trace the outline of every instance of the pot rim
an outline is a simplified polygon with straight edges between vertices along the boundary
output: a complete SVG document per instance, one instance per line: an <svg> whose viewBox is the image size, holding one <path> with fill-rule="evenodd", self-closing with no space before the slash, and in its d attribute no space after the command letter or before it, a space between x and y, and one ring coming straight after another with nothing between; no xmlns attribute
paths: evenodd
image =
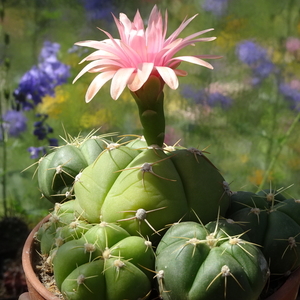
<svg viewBox="0 0 300 300"><path fill-rule="evenodd" d="M31 292L31 287L39 293L43 298L51 300L60 300L60 298L59 298L46 289L46 288L39 279L34 270L32 266L32 259L34 248L34 237L37 232L42 225L43 224L49 220L50 216L49 214L48 216L41 220L33 229L30 233L25 242L22 253L22 263L28 287L28 289L30 296L33 295L32 290Z"/></svg>

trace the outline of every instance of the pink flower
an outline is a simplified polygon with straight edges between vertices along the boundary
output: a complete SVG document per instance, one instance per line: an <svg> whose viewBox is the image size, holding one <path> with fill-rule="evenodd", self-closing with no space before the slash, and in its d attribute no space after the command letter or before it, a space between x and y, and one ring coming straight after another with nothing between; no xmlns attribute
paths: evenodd
<svg viewBox="0 0 300 300"><path fill-rule="evenodd" d="M300 48L300 39L293 37L289 37L286 42L286 48L289 52L293 52L291 53L298 51Z"/></svg>
<svg viewBox="0 0 300 300"><path fill-rule="evenodd" d="M150 15L148 22L148 27L145 29L140 13L137 11L132 23L125 14L121 13L119 20L113 15L121 39L115 39L107 32L101 29L109 38L102 41L97 41L89 40L76 43L76 45L91 47L97 50L85 58L81 63L85 61L92 61L81 70L74 80L73 83L80 77L87 72L94 73L99 73L92 81L87 91L85 99L88 103L102 87L107 82L112 79L110 91L112 98L116 100L127 86L133 92L139 90L148 79L150 75L157 76L163 84L165 83L172 89L177 89L178 85L178 80L177 76L186 76L187 72L177 68L181 62L187 62L213 69L212 65L203 60L202 58L212 59L221 57L212 55L174 56L177 52L190 45L194 45L197 42L206 42L214 40L216 37L199 38L197 37L214 29L209 29L197 32L185 38L177 38L182 31L196 16L183 21L179 27L166 39L167 23L167 12L164 19L155 5Z"/></svg>

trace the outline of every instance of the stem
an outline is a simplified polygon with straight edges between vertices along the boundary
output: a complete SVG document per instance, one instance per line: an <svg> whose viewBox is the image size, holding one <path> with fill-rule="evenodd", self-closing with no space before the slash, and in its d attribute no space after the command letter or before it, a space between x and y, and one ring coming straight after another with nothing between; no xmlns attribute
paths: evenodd
<svg viewBox="0 0 300 300"><path fill-rule="evenodd" d="M4 75L1 81L0 92L0 134L2 134L2 142L1 140L2 148L2 172L1 176L2 192L2 199L3 205L4 217L8 217L7 200L7 145L7 137L5 127L3 123L4 104L6 99L4 93L5 86L7 82L7 74L9 66L8 62L6 62L6 58L4 54L3 57L5 71L4 69L3 73ZM0 19L1 23L3 23L4 13L4 0L2 0L0 4L1 4L0 9ZM3 37L4 39L4 43L6 47L5 49L6 49L9 42L8 36L4 33Z"/></svg>
<svg viewBox="0 0 300 300"><path fill-rule="evenodd" d="M0 131L2 134L2 172L1 177L2 177L1 181L2 187L2 199L3 203L4 217L7 217L7 193L6 189L7 177L6 172L7 174L7 146L6 144L7 140L5 132L5 130L2 117L3 115L3 111L2 104L4 99L2 90L1 92L0 101L1 101L0 108L0 119L1 117L0 126Z"/></svg>
<svg viewBox="0 0 300 300"><path fill-rule="evenodd" d="M279 109L278 110L280 99L277 88L278 86L280 81L277 77L276 74L273 79L274 83L273 94L275 99L275 103L272 107L271 118L271 131L270 129L271 134L269 134L270 137L268 138L269 142L268 148L266 152L265 161L265 165L268 165L270 162L270 157L272 157L272 155L274 147L275 138L276 134L275 135L276 130L278 127L278 118L277 120L278 115Z"/></svg>
<svg viewBox="0 0 300 300"><path fill-rule="evenodd" d="M293 121L291 125L287 131L285 135L281 140L278 147L276 152L271 161L268 168L265 173L261 183L257 191L261 190L263 187L274 165L284 145L291 134L293 130L297 123L300 119L300 112L299 112Z"/></svg>
<svg viewBox="0 0 300 300"><path fill-rule="evenodd" d="M165 127L164 104L164 95L162 91L162 85L159 79L155 76L150 76L148 80L142 87L142 88L135 92L130 92L138 105L140 120L143 127L143 134L148 146L154 146L162 147L164 142L165 134Z"/></svg>

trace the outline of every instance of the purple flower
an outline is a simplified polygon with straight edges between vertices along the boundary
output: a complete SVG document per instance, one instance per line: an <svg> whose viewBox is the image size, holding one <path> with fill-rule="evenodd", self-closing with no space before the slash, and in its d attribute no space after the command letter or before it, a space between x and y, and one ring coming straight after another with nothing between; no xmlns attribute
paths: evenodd
<svg viewBox="0 0 300 300"><path fill-rule="evenodd" d="M207 99L207 103L210 107L214 107L219 105L220 106L224 109L228 109L232 104L232 99L218 92L216 92L208 94Z"/></svg>
<svg viewBox="0 0 300 300"><path fill-rule="evenodd" d="M80 57L87 53L88 51L88 49L86 48L81 47L77 45L73 45L72 47L68 49L68 53L75 53Z"/></svg>
<svg viewBox="0 0 300 300"><path fill-rule="evenodd" d="M196 104L203 104L203 99L205 98L205 94L204 91L194 89L194 88L189 85L184 85L182 89L181 88L181 93L184 98L192 99Z"/></svg>
<svg viewBox="0 0 300 300"><path fill-rule="evenodd" d="M93 20L103 20L110 21L112 20L111 16L112 12L114 12L116 8L115 7L112 0L109 1L105 0L80 0L83 4L87 14L88 19Z"/></svg>
<svg viewBox="0 0 300 300"><path fill-rule="evenodd" d="M241 61L242 62L250 66L256 65L259 62L264 60L268 60L267 54L266 50L255 43L251 41L246 41L239 43L236 48L236 53L238 57Z"/></svg>
<svg viewBox="0 0 300 300"><path fill-rule="evenodd" d="M237 45L236 49L236 53L240 61L248 65L252 70L253 77L252 82L253 85L258 85L272 73L277 71L274 65L270 60L265 49L255 43L251 41L244 41Z"/></svg>
<svg viewBox="0 0 300 300"><path fill-rule="evenodd" d="M187 85L183 87L182 91L182 95L186 98L192 99L196 104L208 105L208 106L212 107L219 106L224 109L228 109L231 105L232 103L232 99L219 92L206 93L208 92L201 90L198 91L188 85Z"/></svg>
<svg viewBox="0 0 300 300"><path fill-rule="evenodd" d="M41 118L41 120L34 123L34 129L33 133L36 137L37 135L38 140L41 140L46 139L49 133L53 133L53 129L47 124L45 122L48 117L48 115L44 114L39 114L36 116Z"/></svg>
<svg viewBox="0 0 300 300"><path fill-rule="evenodd" d="M57 56L58 53L60 49L60 45L57 43L52 43L49 41L45 41L42 49L39 56L39 62L44 62L53 63L58 61Z"/></svg>
<svg viewBox="0 0 300 300"><path fill-rule="evenodd" d="M18 137L16 136L18 136L27 129L27 119L21 111L11 110L9 110L3 115L2 120L3 118L4 127L7 131L10 136Z"/></svg>
<svg viewBox="0 0 300 300"><path fill-rule="evenodd" d="M58 141L58 139L54 138L50 138L48 139L49 145L49 146L54 147L58 147L59 146Z"/></svg>
<svg viewBox="0 0 300 300"><path fill-rule="evenodd" d="M228 4L228 0L205 0L203 4L202 5L203 10L210 12L216 16L220 16L219 17L225 14L227 10Z"/></svg>
<svg viewBox="0 0 300 300"><path fill-rule="evenodd" d="M34 146L30 147L26 150L30 153L30 158L32 159L36 159L41 157L42 156L46 154L46 150L45 147L32 147Z"/></svg>
<svg viewBox="0 0 300 300"><path fill-rule="evenodd" d="M42 102L42 98L47 95L54 96L55 94L55 87L64 83L65 83L70 76L70 67L60 62L56 57L60 47L58 43L45 42L40 54L38 66L34 66L27 72L23 76L20 81L18 88L14 92L14 96L17 103L25 110L33 109L36 105Z"/></svg>
<svg viewBox="0 0 300 300"><path fill-rule="evenodd" d="M300 111L300 91L290 86L289 84L281 83L279 86L279 91L289 103L292 110Z"/></svg>

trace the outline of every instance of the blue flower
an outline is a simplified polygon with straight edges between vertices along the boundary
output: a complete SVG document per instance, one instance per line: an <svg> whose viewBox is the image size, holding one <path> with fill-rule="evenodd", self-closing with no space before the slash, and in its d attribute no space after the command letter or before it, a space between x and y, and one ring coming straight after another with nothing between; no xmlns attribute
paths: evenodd
<svg viewBox="0 0 300 300"><path fill-rule="evenodd" d="M245 63L251 68L253 76L252 83L254 85L258 85L272 73L276 72L276 68L269 58L265 49L255 43L251 41L245 41L238 44L236 48L236 53L241 62Z"/></svg>
<svg viewBox="0 0 300 300"><path fill-rule="evenodd" d="M216 92L208 94L207 99L207 103L210 107L214 107L219 105L224 109L228 109L232 104L232 99L218 92Z"/></svg>
<svg viewBox="0 0 300 300"><path fill-rule="evenodd" d="M267 54L266 50L255 43L251 41L244 41L240 43L239 43L236 48L236 53L238 57L241 61L242 62L250 66L254 65L261 61L266 60L268 60Z"/></svg>
<svg viewBox="0 0 300 300"><path fill-rule="evenodd" d="M189 85L185 85L182 90L182 95L186 98L192 99L196 104L198 104L207 105L211 107L220 106L224 109L228 109L232 104L232 99L226 96L219 92L215 92L209 93L203 90L196 90L190 86Z"/></svg>
<svg viewBox="0 0 300 300"><path fill-rule="evenodd" d="M27 129L27 119L21 111L12 110L8 110L2 117L4 126L10 136L16 137L18 136Z"/></svg>
<svg viewBox="0 0 300 300"><path fill-rule="evenodd" d="M60 49L60 45L57 43L52 43L49 41L45 41L43 45L43 47L39 55L39 62L44 62L53 63L57 61L58 61L57 56L58 53Z"/></svg>
<svg viewBox="0 0 300 300"><path fill-rule="evenodd" d="M105 0L81 0L87 13L87 15L88 19L93 20L101 20L112 21L112 14L115 10L116 9L114 5L112 0L109 1Z"/></svg>
<svg viewBox="0 0 300 300"><path fill-rule="evenodd" d="M191 99L197 104L203 103L203 99L205 98L205 93L202 91L196 90L192 87L189 85L184 85L181 90L181 92L182 96L186 98Z"/></svg>
<svg viewBox="0 0 300 300"><path fill-rule="evenodd" d="M32 159L36 159L41 157L42 156L46 154L46 150L45 147L32 147L34 146L30 147L26 150L30 153L30 158Z"/></svg>
<svg viewBox="0 0 300 300"><path fill-rule="evenodd" d="M47 124L45 122L48 117L48 115L44 114L39 114L36 116L41 118L41 120L34 123L34 129L33 133L36 137L37 135L38 140L42 140L46 139L49 133L53 133L53 128L51 127Z"/></svg>
<svg viewBox="0 0 300 300"><path fill-rule="evenodd" d="M58 147L59 146L58 139L54 138L50 138L48 139L49 145L49 146L54 147Z"/></svg>
<svg viewBox="0 0 300 300"><path fill-rule="evenodd" d="M45 42L39 57L39 64L33 67L22 76L18 88L14 92L14 96L17 103L25 110L33 109L36 105L42 102L42 98L46 96L46 95L55 96L55 87L67 82L67 80L70 76L70 67L62 63L57 58L57 54L61 45L56 43Z"/></svg>
<svg viewBox="0 0 300 300"><path fill-rule="evenodd" d="M295 110L300 111L300 91L291 87L291 86L287 84L281 83L279 86L279 91L289 103L292 110Z"/></svg>
<svg viewBox="0 0 300 300"><path fill-rule="evenodd" d="M203 10L210 12L216 16L220 16L219 17L225 14L227 10L228 4L228 0L205 0L203 4L202 5Z"/></svg>

